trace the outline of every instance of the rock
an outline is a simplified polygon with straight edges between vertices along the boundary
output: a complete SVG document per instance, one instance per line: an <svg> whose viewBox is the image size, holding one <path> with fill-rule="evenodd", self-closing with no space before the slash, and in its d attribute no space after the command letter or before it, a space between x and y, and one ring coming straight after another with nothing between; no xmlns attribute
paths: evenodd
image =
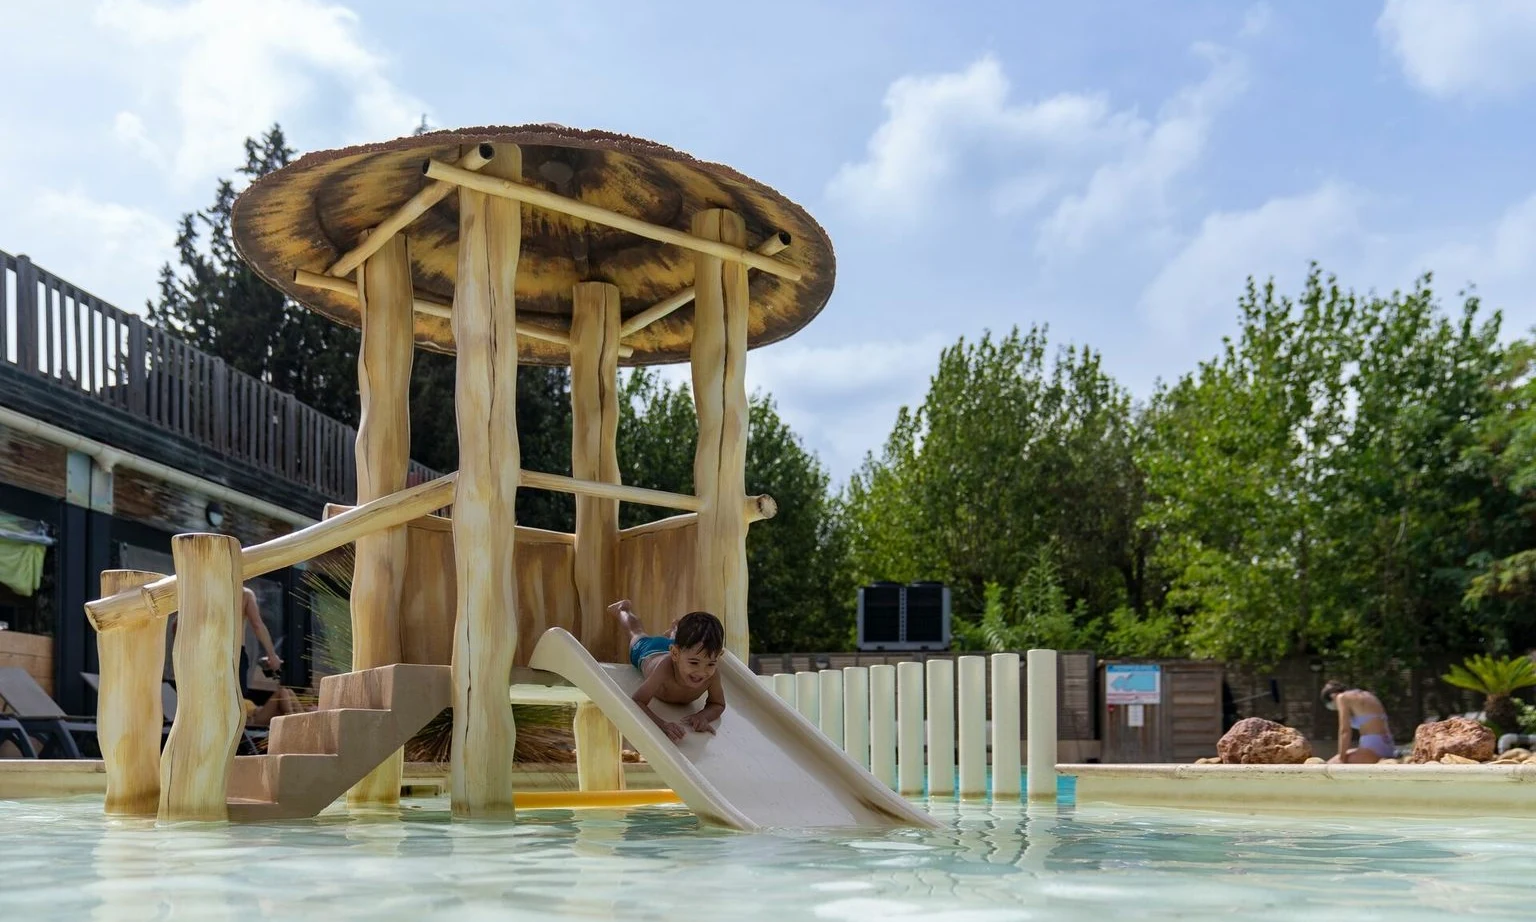
<svg viewBox="0 0 1536 922"><path fill-rule="evenodd" d="M1524 748L1517 747L1505 751L1500 757L1501 760L1508 759L1515 761L1525 761L1531 758L1531 752Z"/></svg>
<svg viewBox="0 0 1536 922"><path fill-rule="evenodd" d="M1219 740L1217 748L1222 762L1226 764L1300 764L1313 755L1310 744L1302 733L1294 729L1262 718L1251 717L1239 721Z"/></svg>
<svg viewBox="0 0 1536 922"><path fill-rule="evenodd" d="M1325 764L1326 760L1317 756L1312 756L1305 760L1304 764Z"/></svg>
<svg viewBox="0 0 1536 922"><path fill-rule="evenodd" d="M1200 765L1207 764L1219 764L1223 761L1218 757L1201 757L1196 760L1194 764Z"/></svg>
<svg viewBox="0 0 1536 922"><path fill-rule="evenodd" d="M1415 731L1414 744L1411 761L1415 763L1442 761L1442 756L1452 754L1473 762L1490 761L1494 756L1496 738L1493 732L1474 719L1462 717L1452 717L1445 720L1421 724Z"/></svg>
<svg viewBox="0 0 1536 922"><path fill-rule="evenodd" d="M621 752L621 762L628 763L638 763L644 761L637 751L624 748Z"/></svg>
<svg viewBox="0 0 1536 922"><path fill-rule="evenodd" d="M1373 763L1378 765L1385 764L1401 764L1397 758L1391 757L1379 759L1377 763Z"/></svg>
<svg viewBox="0 0 1536 922"><path fill-rule="evenodd" d="M1468 758L1452 753L1444 753L1437 762L1444 764L1479 764L1477 760Z"/></svg>

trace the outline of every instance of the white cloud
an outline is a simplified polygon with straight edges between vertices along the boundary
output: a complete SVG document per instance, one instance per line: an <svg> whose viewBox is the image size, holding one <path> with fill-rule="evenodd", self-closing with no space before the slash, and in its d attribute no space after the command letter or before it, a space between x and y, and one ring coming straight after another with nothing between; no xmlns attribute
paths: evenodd
<svg viewBox="0 0 1536 922"><path fill-rule="evenodd" d="M903 229L935 215L948 198L969 210L986 209L999 216L1015 218L1048 209L1039 234L1041 253L1076 252L1113 229L1165 215L1170 186L1197 163L1206 149L1212 121L1246 86L1246 67L1234 54L1205 44L1194 50L1210 61L1210 73L1198 83L1179 90L1150 122L1131 108L1115 109L1103 93L1065 93L1032 102L1010 102L1010 84L998 60L987 55L960 72L900 78L891 85L883 102L888 115L869 140L864 160L844 164L828 184L828 196L865 218ZM1250 28L1263 29L1263 6L1249 12Z"/></svg>
<svg viewBox="0 0 1536 922"><path fill-rule="evenodd" d="M1247 80L1243 63L1228 53L1209 45L1198 49L1212 60L1212 70L1203 82L1179 91L1162 109L1155 124L1137 123L1137 132L1120 157L1095 169L1082 192L1065 197L1042 227L1039 243L1042 252L1076 252L1102 233L1135 217L1159 217L1168 210L1167 195L1174 180L1192 168L1204 153L1214 117L1244 89Z"/></svg>
<svg viewBox="0 0 1536 922"><path fill-rule="evenodd" d="M836 484L846 480L871 450L878 454L892 428L900 406L916 407L926 395L929 378L935 372L941 350L955 341L955 337L930 332L911 340L875 340L827 346L783 342L750 351L746 368L748 392L764 391L773 397L779 414L818 456ZM662 379L674 385L690 383L689 365L683 363L652 368Z"/></svg>
<svg viewBox="0 0 1536 922"><path fill-rule="evenodd" d="M113 202L96 200L77 187L68 190L40 189L24 210L24 225L35 229L26 244L41 265L125 310L142 314L144 301L152 294L159 269L173 250L176 232L173 226L152 213Z"/></svg>
<svg viewBox="0 0 1536 922"><path fill-rule="evenodd" d="M1376 26L1381 39L1398 59L1409 82L1425 92L1439 98L1507 95L1536 82L1536 3L1529 0L1387 0Z"/></svg>
<svg viewBox="0 0 1536 922"><path fill-rule="evenodd" d="M147 113L119 112L113 133L131 148L154 159L150 137L174 137L167 160L181 182L194 182L227 170L239 156L244 138L258 134L302 104L338 104L347 114L347 134L359 140L402 135L411 129L424 106L391 84L384 59L367 48L358 34L358 16L350 10L318 0L265 0L259 4L235 0L196 0L184 6L171 6L150 0L107 0L96 9L96 24L116 32L136 57L132 66ZM170 99L173 113L162 114L160 99ZM162 121L174 123L151 132L144 126Z"/></svg>
<svg viewBox="0 0 1536 922"><path fill-rule="evenodd" d="M112 132L114 139L136 152L146 160L163 169L167 165L164 152L149 136L142 118L133 112L121 111L115 117Z"/></svg>
<svg viewBox="0 0 1536 922"><path fill-rule="evenodd" d="M1243 38L1254 38L1264 35L1272 27L1274 19L1274 12L1268 2L1259 2L1250 7L1245 14L1244 20L1238 35Z"/></svg>
<svg viewBox="0 0 1536 922"><path fill-rule="evenodd" d="M1332 182L1304 195L1273 199L1250 211L1213 213L1205 218L1199 231L1147 286L1140 299L1140 309L1156 328L1172 338L1185 337L1214 321L1225 329L1236 297L1249 275L1262 282L1272 275L1282 290L1295 291L1312 258L1335 266L1342 251L1358 243L1362 235L1360 224L1361 195L1349 187Z"/></svg>
<svg viewBox="0 0 1536 922"><path fill-rule="evenodd" d="M917 406L926 394L928 380L936 368L940 351L955 339L933 331L911 340L876 340L828 346L802 346L789 342L751 351L747 366L748 390L762 389L773 395L781 417L816 451L836 482L843 480L861 463L866 452L879 450L889 434L900 406Z"/></svg>
<svg viewBox="0 0 1536 922"><path fill-rule="evenodd" d="M1531 257L1536 251L1536 193L1510 208L1488 227L1466 239L1447 243L1432 249L1422 258L1414 271L1432 270L1439 288L1453 290L1467 283L1474 283L1487 305L1505 311L1507 332L1525 335L1536 321L1536 266Z"/></svg>
<svg viewBox="0 0 1536 922"><path fill-rule="evenodd" d="M960 186L992 185L1000 160L1013 165L1022 157L1048 162L1072 154L1096 153L1123 142L1132 129L1130 115L1112 112L1104 96L1066 93L1025 104L1009 102L1010 84L998 60L987 55L958 73L902 77L891 85L883 102L888 116L869 140L865 160L844 164L829 183L828 195L869 218L913 224L935 204L936 199ZM1032 169L1006 176L1001 184L1007 189L1051 183Z"/></svg>

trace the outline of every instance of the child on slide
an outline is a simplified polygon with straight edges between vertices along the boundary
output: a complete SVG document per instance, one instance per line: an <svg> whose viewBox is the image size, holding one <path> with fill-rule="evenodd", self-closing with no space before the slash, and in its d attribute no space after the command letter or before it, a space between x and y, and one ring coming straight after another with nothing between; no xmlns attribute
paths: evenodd
<svg viewBox="0 0 1536 922"><path fill-rule="evenodd" d="M713 724L723 713L726 707L721 678L717 674L718 660L723 650L724 628L718 618L708 612L696 611L677 619L665 636L647 636L628 599L608 606L630 634L630 660L645 678L632 697L641 710L674 742L680 741L689 729L699 732L715 733ZM707 692L707 699L703 708L686 716L679 722L666 721L653 712L649 705L653 699L676 705L689 705Z"/></svg>

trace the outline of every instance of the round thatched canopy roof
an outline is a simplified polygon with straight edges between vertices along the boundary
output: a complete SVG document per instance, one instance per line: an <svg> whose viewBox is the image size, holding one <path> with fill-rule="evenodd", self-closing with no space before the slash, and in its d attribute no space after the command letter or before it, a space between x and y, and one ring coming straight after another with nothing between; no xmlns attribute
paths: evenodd
<svg viewBox="0 0 1536 922"><path fill-rule="evenodd" d="M791 335L820 312L832 292L835 268L831 242L812 216L778 192L723 165L700 161L664 145L626 136L547 125L445 130L383 143L312 153L250 185L235 202L232 227L240 254L263 278L301 303L343 324L361 324L356 297L296 283L295 270L323 273L375 226L431 181L422 172L427 158L452 163L475 145L488 142L520 145L523 183L663 226L687 232L692 215L707 208L726 207L745 217L748 250L775 234L789 234L790 245L774 257L802 270L798 282L753 269L750 274L749 346L765 345ZM569 331L573 284L583 281L608 281L619 287L626 320L694 283L694 255L685 249L524 204L517 295L518 320L558 331ZM451 302L457 269L458 193L452 191L406 228L417 299ZM692 341L693 308L690 304L624 339L634 350L625 365L687 361ZM455 350L450 319L417 311L415 333L419 346L445 352ZM563 365L569 361L565 345L519 336L521 361Z"/></svg>

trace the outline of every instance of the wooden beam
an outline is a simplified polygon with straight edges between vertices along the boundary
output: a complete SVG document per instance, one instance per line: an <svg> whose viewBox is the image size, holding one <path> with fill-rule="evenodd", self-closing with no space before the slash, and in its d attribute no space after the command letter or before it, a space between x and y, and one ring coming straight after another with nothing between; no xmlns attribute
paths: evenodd
<svg viewBox="0 0 1536 922"><path fill-rule="evenodd" d="M480 820L513 817L515 721L508 695L518 632L515 545L515 501L519 483L519 445L516 416L515 287L520 250L521 216L518 203L468 189L460 189L457 283L452 328L457 346L455 394L460 475L452 515L457 604L452 661L454 691L450 774L452 815ZM499 145L490 168L505 182L521 176L521 150L514 144Z"/></svg>
<svg viewBox="0 0 1536 922"><path fill-rule="evenodd" d="M660 301L623 322L620 331L621 337L626 337L669 315L695 299L695 287L689 286ZM781 231L768 237L753 251L766 256L771 256L785 249L791 241L791 235L787 232Z"/></svg>
<svg viewBox="0 0 1536 922"><path fill-rule="evenodd" d="M793 265L756 253L741 246L702 237L645 221L518 182L480 174L429 159L424 164L424 173L430 178L453 182L467 189L520 202L614 228L731 262L746 265L797 282L802 276L801 270Z"/></svg>
<svg viewBox="0 0 1536 922"><path fill-rule="evenodd" d="M327 520L243 550L241 554L241 581L246 580L314 558L381 529L412 521L453 503L457 472L361 505ZM170 576L142 587L121 592L86 603L87 615L100 630L168 616L180 608L178 576Z"/></svg>
<svg viewBox="0 0 1536 922"><path fill-rule="evenodd" d="M297 284L329 291L354 299L358 299L358 287L351 279L337 278L303 269L294 271L294 279ZM517 335L545 341L569 348L571 340L568 333L528 321L519 321L516 326ZM413 309L415 313L452 320L452 306L417 291L413 293ZM619 356L628 358L634 351L632 347L620 345Z"/></svg>
<svg viewBox="0 0 1536 922"><path fill-rule="evenodd" d="M349 275L393 236L414 221L456 188L452 183L434 182L426 185L386 218L356 247L342 256L325 273L330 276L343 277ZM488 163L494 155L493 145L481 143L464 153L454 165L467 171L478 171Z"/></svg>
<svg viewBox="0 0 1536 922"><path fill-rule="evenodd" d="M411 266L406 236L394 232L388 240L378 243L362 265L359 277L361 336L358 363L360 413L356 441L357 502L361 504L396 493L406 486L410 447L409 388L414 347ZM402 523L357 539L350 599L352 634L352 670L357 671L401 662L400 606L407 561L407 527ZM347 792L350 806L393 806L398 804L403 758L399 749Z"/></svg>

